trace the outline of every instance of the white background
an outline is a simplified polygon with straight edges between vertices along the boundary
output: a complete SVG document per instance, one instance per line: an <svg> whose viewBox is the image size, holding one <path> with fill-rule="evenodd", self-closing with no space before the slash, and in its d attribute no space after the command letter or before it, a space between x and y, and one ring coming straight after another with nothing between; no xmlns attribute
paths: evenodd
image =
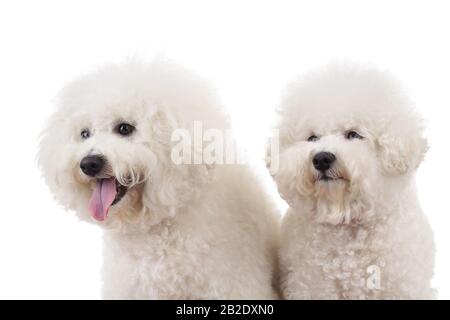
<svg viewBox="0 0 450 320"><path fill-rule="evenodd" d="M418 185L421 202L434 228L437 245L437 255L434 285L439 289L441 298L450 298L450 255L447 245L450 240L449 191L449 149L450 19L450 7L447 1L279 1L157 1L0 1L0 180L0 298L100 298L101 237L98 228L77 221L73 214L65 212L54 203L37 170L35 160L37 136L53 107L53 99L59 88L75 76L88 71L105 62L118 61L132 54L147 60L157 53L164 53L213 80L233 118L237 136L241 142L251 150L253 160L258 166L262 157L262 144L269 130L281 88L295 75L334 59L346 58L352 60L370 62L391 71L404 81L428 124L428 135L431 148L418 174Z"/></svg>

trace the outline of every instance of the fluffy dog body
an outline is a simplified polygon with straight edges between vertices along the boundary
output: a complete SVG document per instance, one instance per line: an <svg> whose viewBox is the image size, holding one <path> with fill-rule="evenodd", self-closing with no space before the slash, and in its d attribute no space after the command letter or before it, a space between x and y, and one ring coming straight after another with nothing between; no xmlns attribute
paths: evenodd
<svg viewBox="0 0 450 320"><path fill-rule="evenodd" d="M58 202L70 210L74 210L81 219L100 225L104 230L103 293L105 298L195 299L268 299L276 296L271 282L276 262L276 244L277 220L274 207L264 196L264 192L248 167L235 165L176 164L171 160L172 132L178 128L187 129L192 135L194 121L201 121L204 129L227 130L228 120L209 85L188 71L165 61L159 61L147 66L136 62L104 67L97 72L79 79L63 90L59 100L59 108L50 120L41 142L39 160L45 179ZM192 146L192 153L201 152ZM84 167L82 163L86 159L90 161ZM102 170L95 167L100 163Z"/></svg>
<svg viewBox="0 0 450 320"><path fill-rule="evenodd" d="M272 220L273 225L269 224L271 217L265 216L271 213L266 202L260 203L252 202L251 199L258 199L262 190L255 189L256 180L246 168L229 166L215 168L216 172L214 180L203 193L201 199L186 207L172 218L167 219L151 228L148 232L127 234L122 232L108 231L104 232L104 260L103 264L104 294L105 298L124 298L140 299L144 298L173 299L271 299L276 297L271 285L275 262L274 226L277 222ZM246 179L246 184L240 179Z"/></svg>
<svg viewBox="0 0 450 320"><path fill-rule="evenodd" d="M434 261L434 246L432 232L422 212L416 196L414 174L427 149L419 119L394 80L382 72L348 65L334 65L307 76L292 84L280 110L280 167L273 175L282 196L290 206L283 222L280 255L282 293L286 299L408 299L431 298L435 295L430 285Z"/></svg>

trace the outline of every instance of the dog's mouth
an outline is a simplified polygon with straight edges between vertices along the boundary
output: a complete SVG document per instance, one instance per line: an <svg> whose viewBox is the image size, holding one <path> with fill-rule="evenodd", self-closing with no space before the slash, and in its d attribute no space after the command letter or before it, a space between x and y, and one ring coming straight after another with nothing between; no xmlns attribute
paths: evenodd
<svg viewBox="0 0 450 320"><path fill-rule="evenodd" d="M321 181L329 181L344 180L344 178L340 177L332 177L325 175L321 175L323 176L320 176L318 180Z"/></svg>
<svg viewBox="0 0 450 320"><path fill-rule="evenodd" d="M128 190L128 188L127 187L122 185L115 179L116 185L116 189L117 193L114 199L114 200L111 205L112 206L118 203L125 195Z"/></svg>
<svg viewBox="0 0 450 320"><path fill-rule="evenodd" d="M92 193L88 208L93 218L99 221L103 221L107 218L110 207L118 203L124 196L127 192L128 188L120 184L115 177L108 177L110 178L97 179L95 187Z"/></svg>
<svg viewBox="0 0 450 320"><path fill-rule="evenodd" d="M342 180L347 180L346 178L340 175L332 174L330 174L326 172L320 172L318 176L317 177L316 181L331 182Z"/></svg>

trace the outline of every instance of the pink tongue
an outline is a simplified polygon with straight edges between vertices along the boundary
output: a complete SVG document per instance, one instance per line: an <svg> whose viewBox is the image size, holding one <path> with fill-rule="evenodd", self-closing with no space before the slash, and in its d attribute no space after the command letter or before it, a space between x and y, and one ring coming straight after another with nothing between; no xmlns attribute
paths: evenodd
<svg viewBox="0 0 450 320"><path fill-rule="evenodd" d="M117 194L115 177L107 179L101 179L97 181L97 184L94 190L89 203L89 210L93 218L99 221L102 221L106 219L108 211Z"/></svg>

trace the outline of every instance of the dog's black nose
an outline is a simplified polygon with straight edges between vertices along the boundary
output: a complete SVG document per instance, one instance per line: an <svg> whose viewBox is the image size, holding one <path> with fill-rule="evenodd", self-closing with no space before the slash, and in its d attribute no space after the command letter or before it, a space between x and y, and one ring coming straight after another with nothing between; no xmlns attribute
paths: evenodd
<svg viewBox="0 0 450 320"><path fill-rule="evenodd" d="M101 156L95 155L91 155L83 158L80 163L80 167L83 172L84 173L89 176L93 177L100 173L104 166L104 160Z"/></svg>
<svg viewBox="0 0 450 320"><path fill-rule="evenodd" d="M315 168L320 171L325 171L329 169L334 161L336 160L336 158L334 154L329 152L319 152L314 156L312 161Z"/></svg>

